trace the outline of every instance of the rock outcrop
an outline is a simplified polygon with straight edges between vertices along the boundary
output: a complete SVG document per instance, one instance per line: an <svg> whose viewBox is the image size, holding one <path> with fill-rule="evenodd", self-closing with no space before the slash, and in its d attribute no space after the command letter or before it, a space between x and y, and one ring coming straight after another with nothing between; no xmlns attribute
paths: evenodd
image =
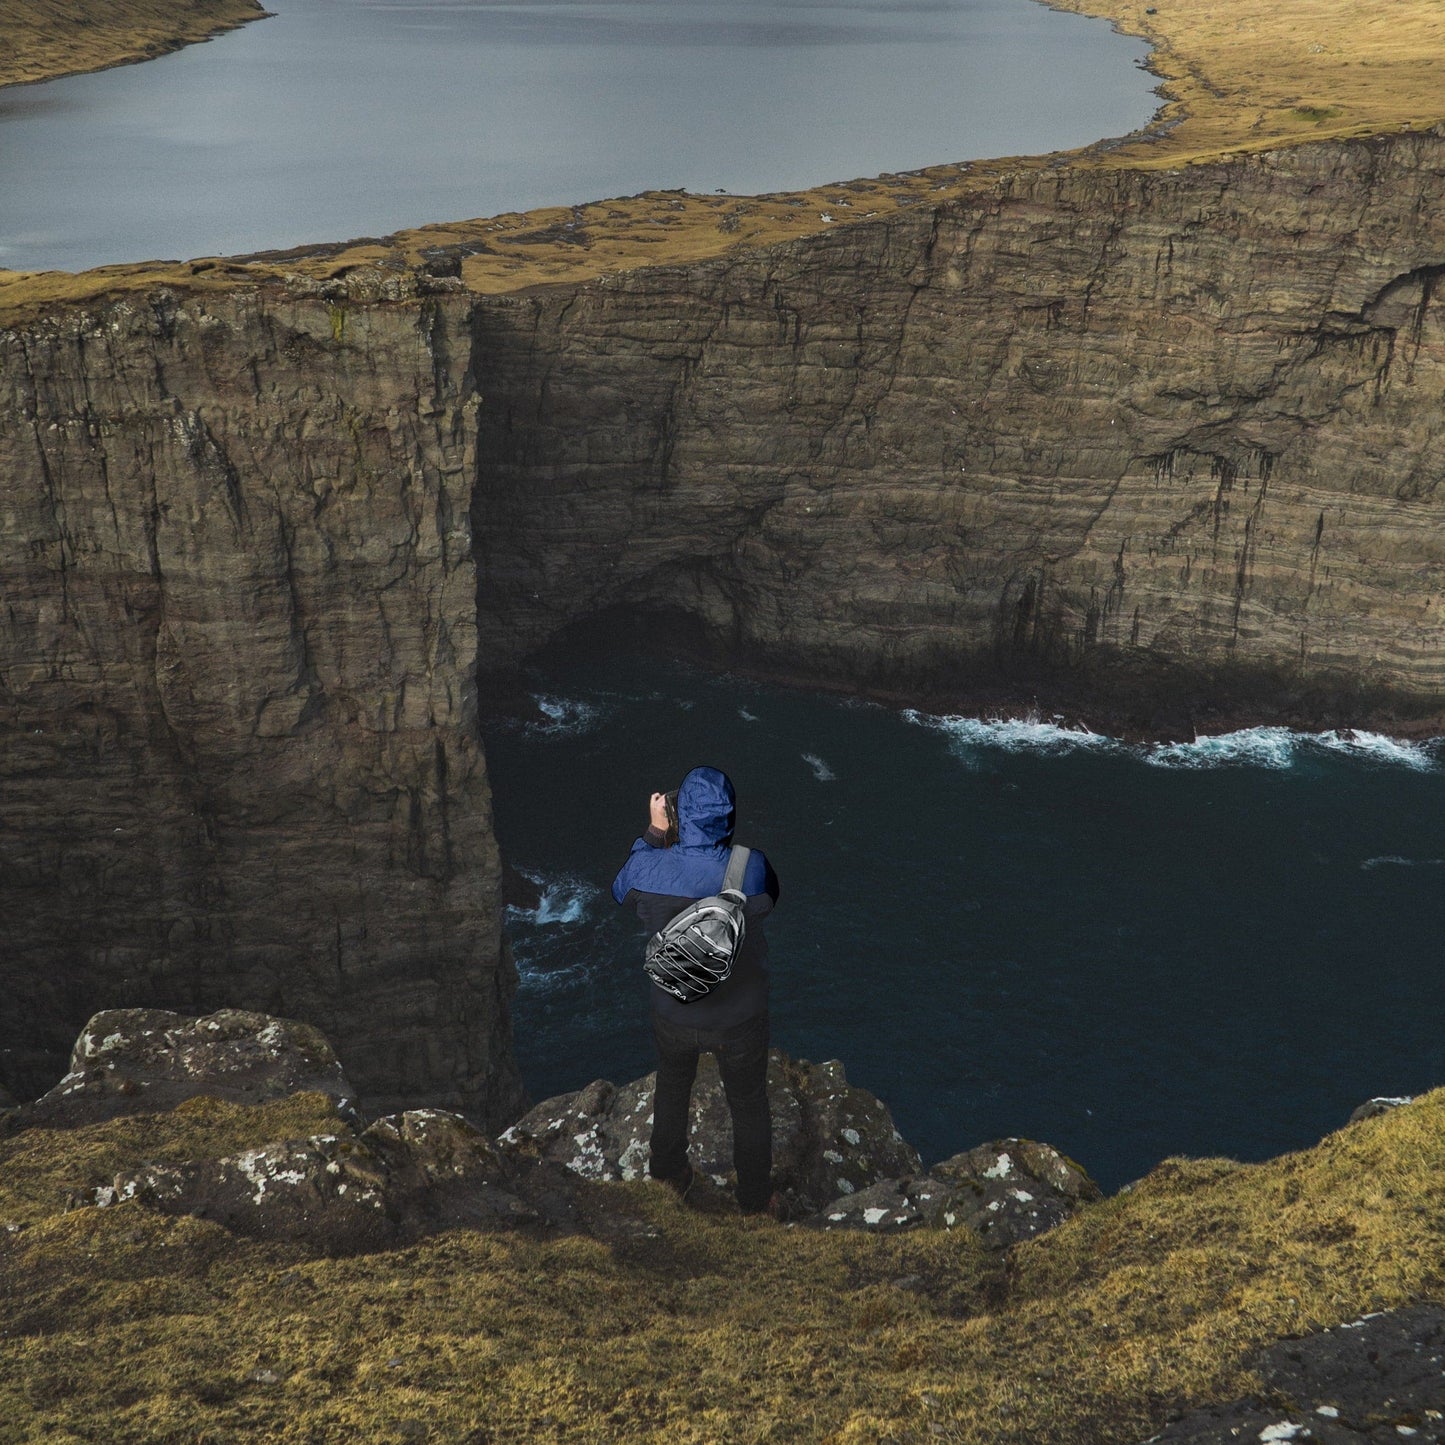
<svg viewBox="0 0 1445 1445"><path fill-rule="evenodd" d="M949 202L691 266L656 267L511 295L467 295L457 279L363 268L333 283L138 297L67 310L0 332L0 787L0 904L10 924L1 972L0 1074L18 1096L45 1088L78 1025L101 1006L248 1007L305 1019L332 1037L375 1107L428 1101L501 1124L521 1107L506 1011L513 976L500 931L499 871L476 723L478 685L568 626L618 606L690 616L725 657L848 686L953 698L995 683L1093 691L1180 728L1222 701L1259 716L1428 723L1445 715L1445 317L1435 293L1445 266L1445 135L1424 133L1310 146L1175 171L1033 170Z"/></svg>
<svg viewBox="0 0 1445 1445"><path fill-rule="evenodd" d="M873 1095L848 1083L841 1063L796 1061L774 1048L769 1061L769 1097L772 1116L774 1181L789 1197L795 1213L809 1213L831 1197L863 1190L883 1179L921 1172L919 1156L897 1132L887 1107ZM553 1162L589 1180L623 1180L647 1177L655 1073L621 1087L600 1079L579 1091L543 1101L501 1135L497 1144L509 1158ZM719 1188L728 1185L733 1170L731 1120L715 1059L704 1054L691 1097L690 1158L697 1171Z"/></svg>
<svg viewBox="0 0 1445 1445"><path fill-rule="evenodd" d="M327 1094L353 1115L355 1094L326 1038L310 1025L239 1010L223 1010L202 1018L187 1018L164 1010L106 1010L89 1020L73 1046L68 1073L40 1098L14 1112L13 1127L57 1128L96 1123L118 1115L163 1111L199 1095L252 1104L306 1090Z"/></svg>
<svg viewBox="0 0 1445 1445"><path fill-rule="evenodd" d="M1240 1440L1265 1442L1312 1441L1322 1445L1357 1445L1366 1441L1416 1442L1420 1445L1441 1445L1445 1440L1445 1309L1435 1303L1379 1313L1300 1339L1283 1340L1260 1352L1249 1364L1261 1379L1260 1397L1193 1411L1150 1439L1163 1445L1235 1445Z"/></svg>
<svg viewBox="0 0 1445 1445"><path fill-rule="evenodd" d="M989 1248L1002 1251L1056 1227L1082 1204L1101 1198L1101 1191L1085 1171L1047 1144L1015 1138L984 1144L934 1165L925 1175L884 1180L856 1193L846 1194L821 1210L810 1222L820 1228L855 1228L890 1234L921 1226L940 1229L966 1228L975 1231Z"/></svg>
<svg viewBox="0 0 1445 1445"><path fill-rule="evenodd" d="M329 1256L371 1251L403 1244L450 1227L499 1228L538 1223L541 1215L516 1195L514 1177L485 1137L458 1115L433 1109L385 1117L358 1135L339 1121L338 1132L268 1143L234 1156L174 1164L150 1164L121 1174L73 1202L105 1208L132 1201L164 1214L186 1214L209 1219L244 1237L301 1242Z"/></svg>
<svg viewBox="0 0 1445 1445"><path fill-rule="evenodd" d="M483 663L513 660L569 621L619 603L689 612L728 653L827 681L945 695L1002 675L1052 683L1080 677L1150 711L1227 695L1252 696L1254 709L1360 718L1392 708L1438 716L1445 701L1445 552L1440 548L1445 319L1435 288L1445 269L1445 138L1439 133L1314 146L1155 173L1063 170L1027 173L971 198L700 267L642 269L593 284L478 302L479 470L475 511Z"/></svg>

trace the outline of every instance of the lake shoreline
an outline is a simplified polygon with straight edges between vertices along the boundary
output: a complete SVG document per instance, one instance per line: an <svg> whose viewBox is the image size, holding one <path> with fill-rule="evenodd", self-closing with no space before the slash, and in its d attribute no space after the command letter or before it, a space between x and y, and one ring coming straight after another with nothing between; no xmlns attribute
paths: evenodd
<svg viewBox="0 0 1445 1445"><path fill-rule="evenodd" d="M178 6L163 0L153 0L148 12L126 27L105 27L103 6L92 17L84 0L67 8L58 25L52 19L53 7L30 0L28 15L25 11L26 0L17 0L17 10L6 23L22 33L10 59L0 59L0 92L40 84L75 75L90 74L145 62L229 32L254 21L274 17L258 0L210 0L206 7L215 13L197 16L195 4L185 0ZM24 53L26 65L12 57ZM100 35L90 33L91 26L99 26Z"/></svg>

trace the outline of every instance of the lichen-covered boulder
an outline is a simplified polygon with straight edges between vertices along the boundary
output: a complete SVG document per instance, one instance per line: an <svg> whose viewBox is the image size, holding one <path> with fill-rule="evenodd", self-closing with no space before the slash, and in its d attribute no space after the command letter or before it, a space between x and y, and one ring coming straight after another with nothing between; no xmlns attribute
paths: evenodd
<svg viewBox="0 0 1445 1445"><path fill-rule="evenodd" d="M944 1207L953 1192L950 1187L926 1175L915 1179L889 1179L839 1198L803 1222L812 1227L826 1229L861 1229L879 1233L895 1233L926 1226L953 1227L945 1221Z"/></svg>
<svg viewBox="0 0 1445 1445"><path fill-rule="evenodd" d="M879 1179L920 1173L919 1156L900 1136L886 1107L872 1095L849 1084L840 1063L796 1061L774 1049L769 1061L769 1099L773 1125L774 1181L804 1210L816 1209L823 1200L869 1187ZM554 1161L591 1180L644 1178L647 1171L655 1074L620 1087L600 1079L582 1090L542 1102L498 1138L498 1147L510 1158ZM692 1092L690 1157L695 1168L720 1186L727 1182L732 1172L731 1120L715 1059L704 1054Z"/></svg>
<svg viewBox="0 0 1445 1445"><path fill-rule="evenodd" d="M388 1206L401 1222L401 1234L406 1237L459 1226L488 1228L534 1222L542 1216L517 1192L522 1181L489 1139L460 1115L437 1109L419 1109L383 1117L365 1129L359 1140L386 1166Z"/></svg>
<svg viewBox="0 0 1445 1445"><path fill-rule="evenodd" d="M269 1143L234 1156L181 1164L152 1164L123 1174L72 1203L110 1207L133 1200L164 1213L201 1216L249 1238L302 1242L322 1253L338 1255L385 1248L459 1225L494 1227L530 1222L537 1214L510 1190L511 1174L489 1141L459 1115L423 1109L381 1119L359 1136L344 1127L337 1132Z"/></svg>
<svg viewBox="0 0 1445 1445"><path fill-rule="evenodd" d="M327 1040L317 1029L300 1022L229 1008L197 1019L162 1010L124 1009L97 1013L81 1032L73 1049L69 1072L51 1091L17 1111L19 1127L68 1127L99 1122L123 1114L163 1111L199 1093L251 1104L309 1089L349 1102L356 1096Z"/></svg>
<svg viewBox="0 0 1445 1445"><path fill-rule="evenodd" d="M926 1174L883 1180L864 1190L845 1194L803 1222L813 1227L864 1229L880 1232L895 1232L918 1227L972 1229L992 1248L1001 1250L1057 1226L1084 1201L1100 1198L1100 1190L1080 1167L1048 1145L1027 1140L1009 1139L982 1145L936 1165Z"/></svg>
<svg viewBox="0 0 1445 1445"><path fill-rule="evenodd" d="M1056 1227L1083 1203L1101 1198L1100 1189L1082 1168L1048 1144L1013 1138L985 1143L931 1167L929 1175L948 1188L948 1197L938 1203L939 1216L935 1222L947 1227L967 1226L975 1230L990 1247L1002 1249Z"/></svg>

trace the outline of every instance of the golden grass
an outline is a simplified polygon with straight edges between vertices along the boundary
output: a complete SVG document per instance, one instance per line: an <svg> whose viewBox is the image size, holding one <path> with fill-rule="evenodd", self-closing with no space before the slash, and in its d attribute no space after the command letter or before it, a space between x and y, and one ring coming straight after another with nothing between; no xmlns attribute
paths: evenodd
<svg viewBox="0 0 1445 1445"><path fill-rule="evenodd" d="M1155 46L1151 67L1164 78L1168 106L1162 120L1176 122L1162 138L1131 143L1103 157L1108 165L1162 166L1331 136L1351 136L1435 124L1445 119L1445 9L1435 0L1289 0L1210 0L1048 0L1057 7L1110 18L1120 30L1149 39Z"/></svg>
<svg viewBox="0 0 1445 1445"><path fill-rule="evenodd" d="M1445 117L1445 8L1436 0L1294 0L1286 7L1263 0L1157 0L1152 16L1141 0L1050 0L1061 7L1111 19L1119 29L1151 39L1167 105L1158 126L1132 139L1059 155L939 166L902 175L824 185L803 192L746 198L653 192L627 198L429 226L350 246L325 245L242 264L212 259L110 267L79 274L0 272L0 324L18 324L57 305L81 304L163 285L195 294L284 281L288 275L321 282L360 267L405 268L419 264L428 248L466 246L461 279L473 293L501 293L554 282L576 283L641 266L698 262L743 247L784 241L862 219L878 218L980 189L1007 172L1061 164L1083 167L1164 167L1305 140L1433 124ZM252 0L196 0L196 6L250 4ZM22 0L60 13L62 0Z"/></svg>
<svg viewBox="0 0 1445 1445"><path fill-rule="evenodd" d="M4 0L0 29L0 85L31 82L148 59L266 15L258 0L90 0Z"/></svg>
<svg viewBox="0 0 1445 1445"><path fill-rule="evenodd" d="M826 1441L865 1445L904 1430L957 1442L1091 1442L1146 1437L1170 1408L1247 1391L1243 1357L1270 1340L1418 1299L1445 1300L1445 1089L1409 1107L1346 1129L1311 1150L1253 1167L1218 1160L1168 1161L1130 1192L1090 1207L1058 1231L1017 1251L1007 1269L963 1234L822 1234L683 1208L655 1185L613 1185L656 1233L610 1243L456 1232L404 1250L340 1260L307 1259L298 1250L236 1240L205 1220L159 1218L134 1204L41 1217L0 1244L0 1434L17 1441L502 1441L695 1442ZM0 1176L43 1174L53 1198L69 1174L95 1170L95 1149L116 1147L124 1120L92 1131L38 1136L0 1146ZM150 1129L144 1148L177 1158L191 1146L260 1142L274 1116L215 1103Z"/></svg>

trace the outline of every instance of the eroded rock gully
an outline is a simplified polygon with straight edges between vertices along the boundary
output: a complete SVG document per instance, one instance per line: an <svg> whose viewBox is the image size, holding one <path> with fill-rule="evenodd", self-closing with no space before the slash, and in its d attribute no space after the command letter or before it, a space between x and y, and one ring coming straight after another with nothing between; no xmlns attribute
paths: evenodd
<svg viewBox="0 0 1445 1445"><path fill-rule="evenodd" d="M499 926L498 865L476 726L477 689L569 623L617 605L681 608L733 654L836 683L946 694L1015 668L1163 700L1243 689L1344 722L1437 717L1445 697L1444 317L1435 292L1445 268L1445 138L1425 134L1310 147L1180 172L1052 171L1019 176L965 201L692 266L658 266L571 287L485 298L399 277L396 302L365 302L356 276L329 298L260 290L151 297L49 316L0 335L0 468L4 593L0 622L0 896L8 926L0 970L0 1075L18 1095L40 1090L89 1013L118 1004L259 1008L307 1019L334 1037L369 1099L458 1105L495 1124L520 1105L506 1012L512 977Z"/></svg>

